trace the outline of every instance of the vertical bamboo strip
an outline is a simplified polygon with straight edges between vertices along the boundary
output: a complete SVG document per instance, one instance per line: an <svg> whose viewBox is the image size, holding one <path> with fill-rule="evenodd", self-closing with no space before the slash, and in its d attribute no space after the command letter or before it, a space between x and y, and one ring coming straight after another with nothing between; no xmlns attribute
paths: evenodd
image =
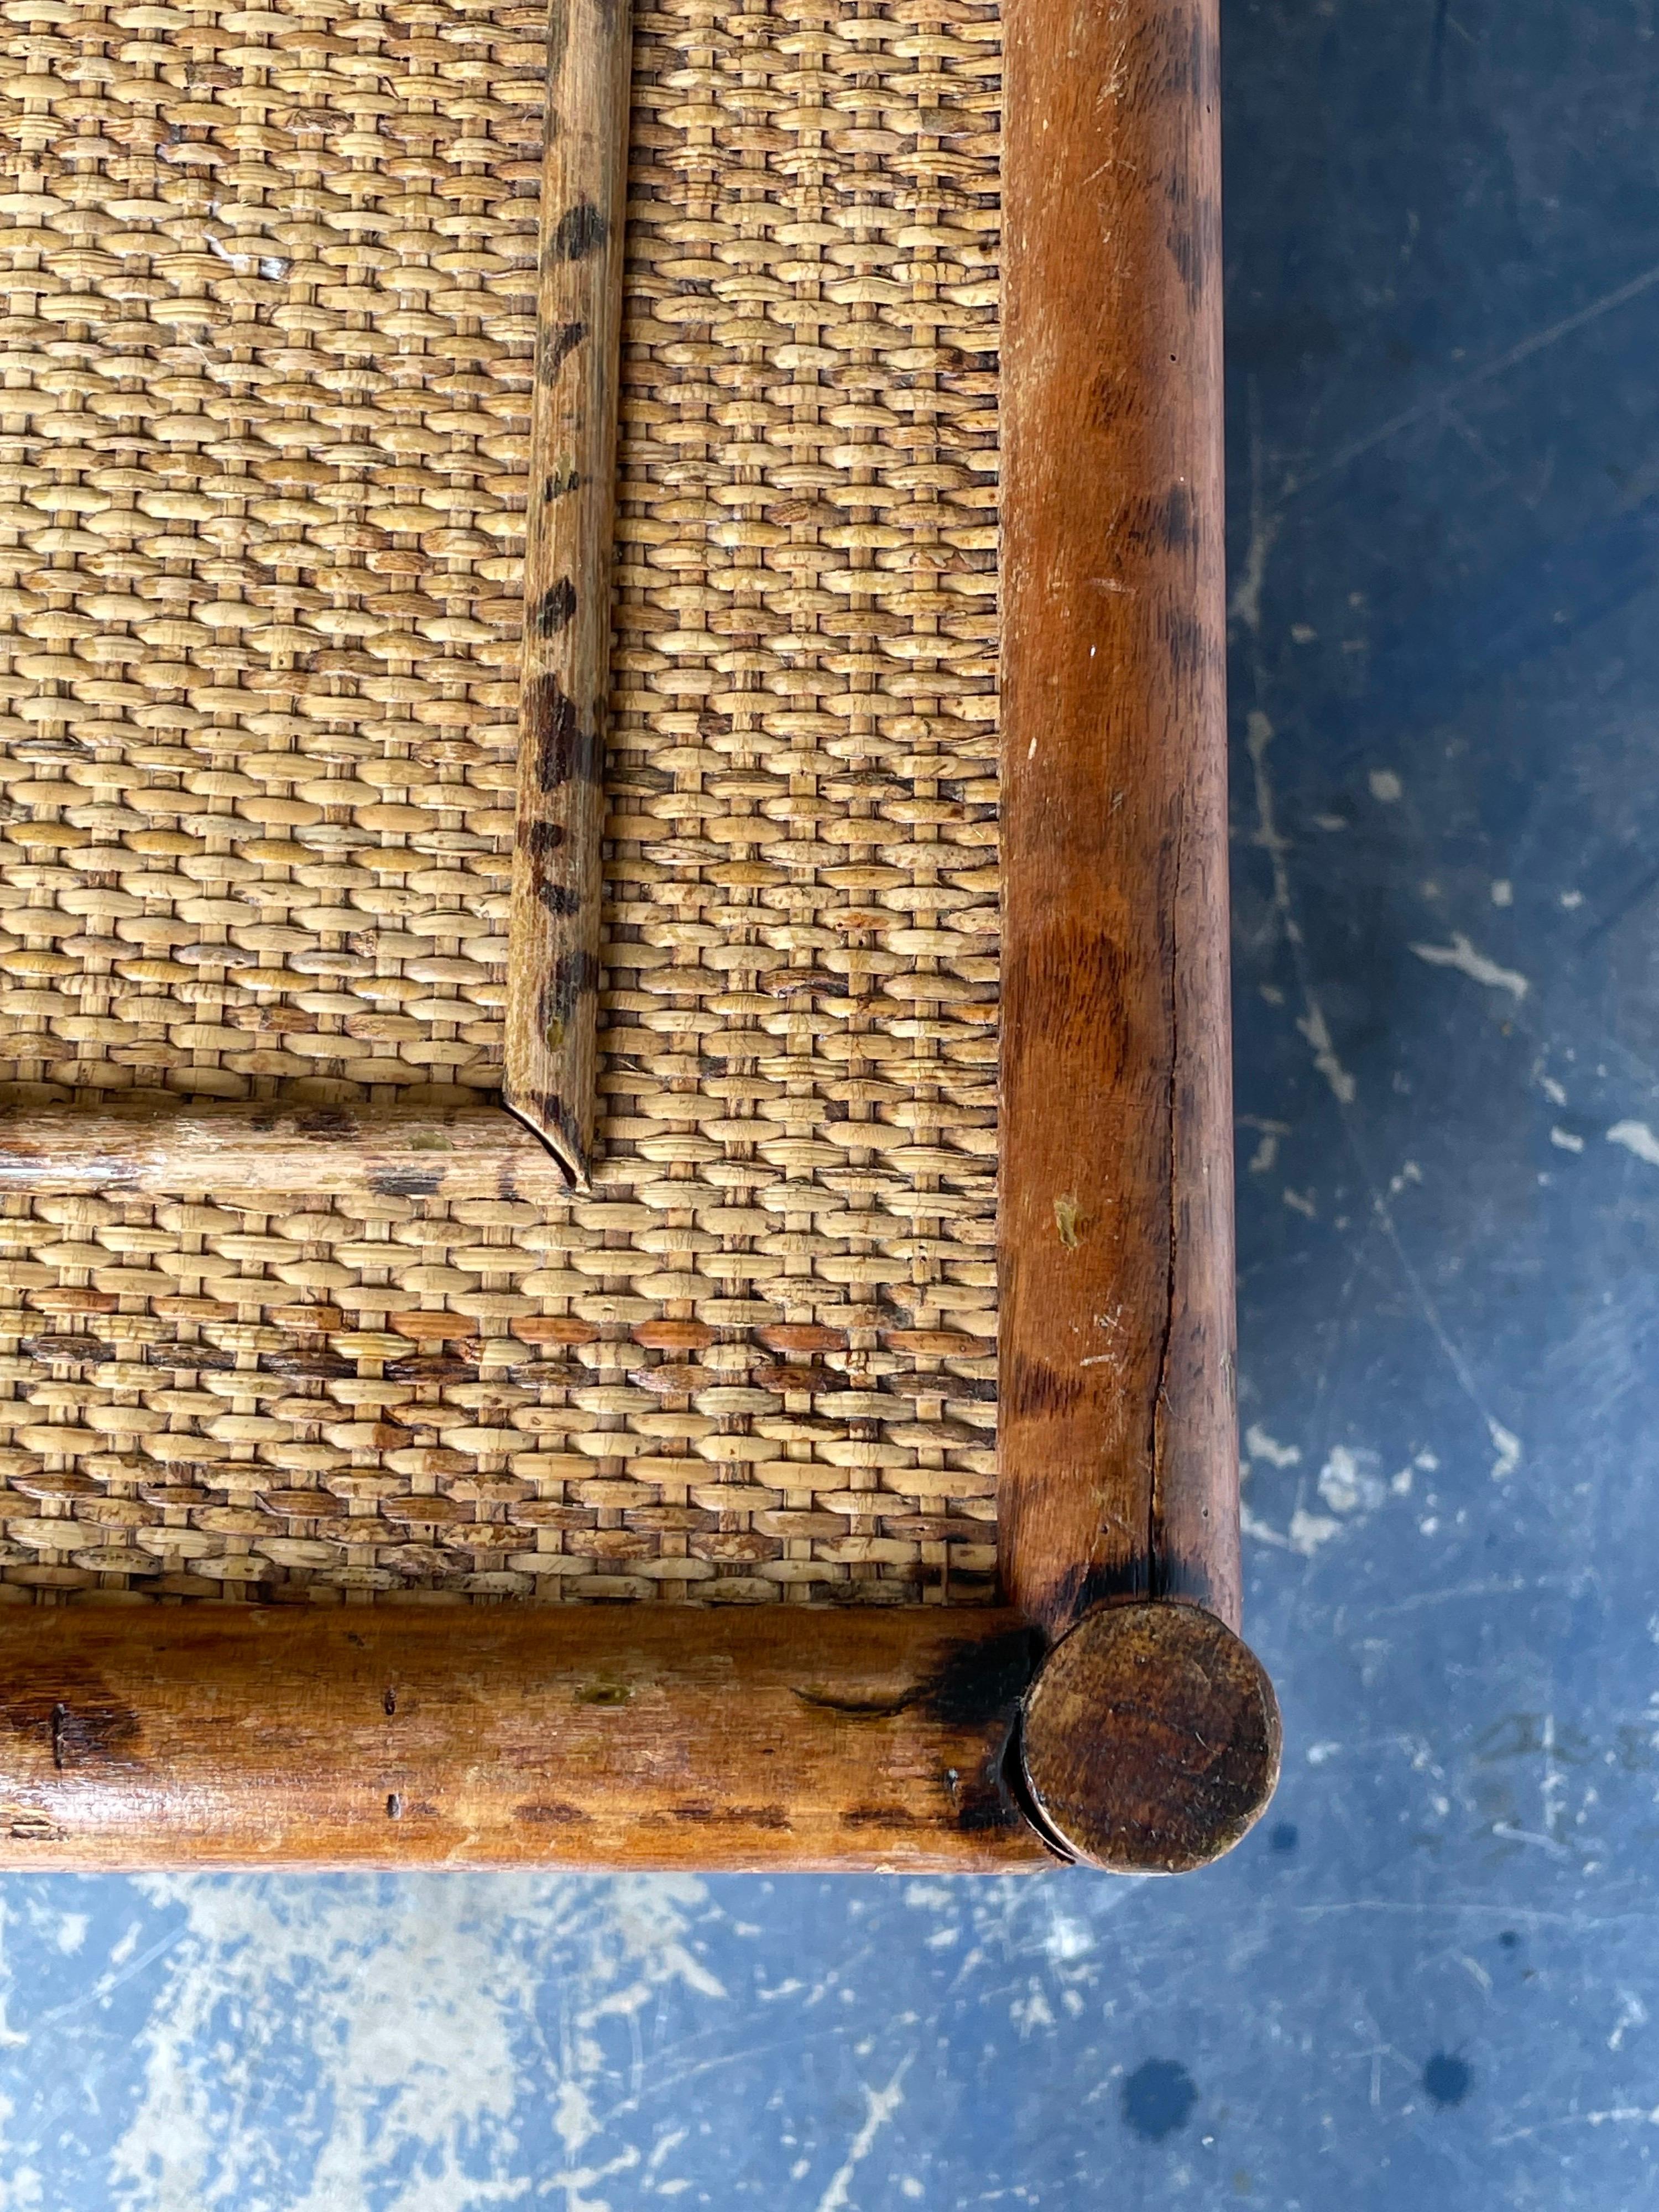
<svg viewBox="0 0 1659 2212"><path fill-rule="evenodd" d="M1088 0L1009 0L1005 152L1003 992L1000 1494L1005 1583L1011 1599L1055 1634L1105 1600L1181 1598L1237 1627L1240 1614L1228 994L1218 47L1214 0L1156 0L1104 11Z"/></svg>
<svg viewBox="0 0 1659 2212"><path fill-rule="evenodd" d="M560 0L552 18L526 568L526 617L505 1048L505 1103L551 1146L576 1184L586 1183L593 1125L601 879L604 721L611 647L610 601L620 312L631 46L625 0Z"/></svg>

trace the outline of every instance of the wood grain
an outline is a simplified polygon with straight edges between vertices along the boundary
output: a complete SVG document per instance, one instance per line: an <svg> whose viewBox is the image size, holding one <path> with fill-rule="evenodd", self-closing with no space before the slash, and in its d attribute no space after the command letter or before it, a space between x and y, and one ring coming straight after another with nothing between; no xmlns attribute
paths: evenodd
<svg viewBox="0 0 1659 2212"><path fill-rule="evenodd" d="M169 1867L574 1866L590 1868L1013 1869L1053 1862L1008 1791L1004 1763L1039 1640L1006 1613L784 1608L725 1612L665 1604L627 1607L351 1607L307 1613L214 1605L130 1607L83 1604L0 1621L0 1866L40 1871Z"/></svg>
<svg viewBox="0 0 1659 2212"><path fill-rule="evenodd" d="M574 1182L586 1186L593 1131L602 862L604 720L611 653L611 592L620 322L631 50L627 0L568 0L553 9L526 545L525 638L505 1042L505 1103L551 1146Z"/></svg>
<svg viewBox="0 0 1659 2212"><path fill-rule="evenodd" d="M0 1191L143 1196L242 1188L276 1194L371 1190L384 1195L453 1199L564 1193L564 1178L541 1144L500 1108L285 1108L265 1102L145 1113L68 1109L0 1109Z"/></svg>
<svg viewBox="0 0 1659 2212"><path fill-rule="evenodd" d="M1278 1780L1281 1747L1280 1717L1270 1681L1248 1647L1215 1616L1188 1604L1127 1602L1097 1608L1050 1652L1026 1698L1019 1744L1023 1773L1036 1814L1072 1856L1108 1870L1124 1873L1182 1873L1210 1863L1235 1845L1264 1811Z"/></svg>
<svg viewBox="0 0 1659 2212"><path fill-rule="evenodd" d="M1004 621L1004 976L1000 1525L1009 1598L1056 1633L1103 1598L1125 1595L1188 1599L1236 1626L1239 1618L1227 930L1217 46L1213 0L1010 0L1006 20Z"/></svg>

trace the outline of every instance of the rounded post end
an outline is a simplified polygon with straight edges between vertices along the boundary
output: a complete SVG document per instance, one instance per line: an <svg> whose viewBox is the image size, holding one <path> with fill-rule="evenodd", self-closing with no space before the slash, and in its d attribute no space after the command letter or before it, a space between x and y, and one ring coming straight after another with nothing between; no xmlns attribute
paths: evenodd
<svg viewBox="0 0 1659 2212"><path fill-rule="evenodd" d="M1272 1683L1249 1648L1218 1619L1179 1601L1107 1605L1087 1615L1051 1650L1024 1700L1018 1750L1024 1784L1039 1823L1067 1856L1121 1874L1189 1871L1219 1858L1247 1833L1270 1801L1279 1774L1282 1726Z"/></svg>

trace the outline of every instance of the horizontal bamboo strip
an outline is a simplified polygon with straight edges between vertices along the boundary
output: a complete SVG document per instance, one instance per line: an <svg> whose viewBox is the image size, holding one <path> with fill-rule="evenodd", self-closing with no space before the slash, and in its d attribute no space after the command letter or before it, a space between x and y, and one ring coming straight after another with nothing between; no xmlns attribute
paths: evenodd
<svg viewBox="0 0 1659 2212"><path fill-rule="evenodd" d="M559 1166L538 1140L500 1108L283 1108L268 1103L167 1113L0 1109L0 1190L143 1196L250 1188L275 1194L368 1191L386 1197L461 1199L511 1197L520 1190L562 1188Z"/></svg>
<svg viewBox="0 0 1659 2212"><path fill-rule="evenodd" d="M38 1871L181 1867L569 1866L591 1868L1018 1869L1048 1856L1008 1792L1005 1756L1038 1643L1008 1613L548 1608L293 1609L77 1606L0 1622L0 1866Z"/></svg>

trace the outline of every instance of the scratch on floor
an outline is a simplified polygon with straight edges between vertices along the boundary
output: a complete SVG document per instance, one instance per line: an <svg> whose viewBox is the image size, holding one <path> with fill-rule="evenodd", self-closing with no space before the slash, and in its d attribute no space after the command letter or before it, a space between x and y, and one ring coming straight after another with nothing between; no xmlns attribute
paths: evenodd
<svg viewBox="0 0 1659 2212"><path fill-rule="evenodd" d="M1277 823L1274 797L1267 765L1267 750L1275 732L1266 714L1252 711L1248 720L1247 750L1253 766L1257 825L1254 842L1267 854L1272 872L1273 908L1292 948L1300 948L1300 933L1293 915L1287 864L1288 842ZM1354 1079L1343 1066L1336 1053L1325 1016L1305 972L1298 972L1304 1010L1296 1026L1313 1048L1315 1063L1341 1105L1352 1105L1358 1092Z"/></svg>
<svg viewBox="0 0 1659 2212"><path fill-rule="evenodd" d="M1273 884L1272 908L1282 925L1295 968L1305 1012L1296 1025L1314 1048L1315 1064L1343 1109L1353 1107L1358 1091L1354 1079L1338 1058L1311 977L1304 942L1294 916L1287 862L1288 842L1278 827L1266 757L1274 732L1270 720L1256 709L1248 718L1247 750L1253 766L1257 825L1254 842L1269 856ZM1376 1220L1386 1237L1417 1307L1465 1396L1481 1419L1499 1455L1492 1469L1495 1478L1509 1474L1519 1462L1522 1444L1513 1433L1495 1420L1486 1403L1467 1359L1451 1338L1420 1274L1407 1255L1377 1178L1372 1171L1351 1115L1344 1114L1345 1136L1371 1200ZM1456 939L1450 951L1431 947L1431 952L1455 963ZM1659 1164L1659 1142L1650 1136L1655 1162Z"/></svg>
<svg viewBox="0 0 1659 2212"><path fill-rule="evenodd" d="M1542 328L1470 373L1339 449L1330 459L1300 478L1292 478L1285 485L1283 497L1291 498L1410 428L1443 411L1454 400L1559 343L1562 339L1648 291L1659 282L1659 265L1655 265L1589 303L1586 307Z"/></svg>
<svg viewBox="0 0 1659 2212"><path fill-rule="evenodd" d="M902 2082L912 2060L908 2056L902 2062L884 2089L878 2090L864 2086L866 2110L865 2120L850 2144L845 2160L834 2174L818 2203L816 2212L843 2212L848 2203L848 2191L854 2173L868 2154L880 2131L903 2102Z"/></svg>

